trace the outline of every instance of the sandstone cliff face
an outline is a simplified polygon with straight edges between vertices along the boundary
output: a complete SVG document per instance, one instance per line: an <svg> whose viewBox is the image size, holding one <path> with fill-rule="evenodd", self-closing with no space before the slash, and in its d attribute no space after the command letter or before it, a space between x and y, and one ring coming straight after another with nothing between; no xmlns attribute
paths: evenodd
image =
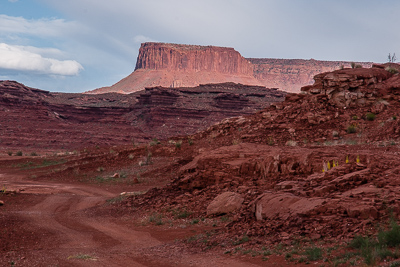
<svg viewBox="0 0 400 267"><path fill-rule="evenodd" d="M200 71L215 72L234 75L244 75L253 76L253 65L232 48L228 48L211 46L203 46L156 43L143 43L140 48L135 70L140 69L152 69L157 70L161 69L173 71L198 72Z"/></svg>
<svg viewBox="0 0 400 267"><path fill-rule="evenodd" d="M146 88L160 86L173 88L184 87L193 87L204 84L232 82L242 84L264 86L268 88L277 88L289 92L300 92L300 88L306 85L312 84L314 76L319 73L331 71L350 66L350 62L336 61L326 61L294 59L267 59L245 58L232 48L209 46L186 45L159 43L143 43L139 51L135 71L127 77L110 87L105 87L94 90L88 93L105 93L109 92L128 93L135 92ZM372 63L356 63L366 67L371 67Z"/></svg>

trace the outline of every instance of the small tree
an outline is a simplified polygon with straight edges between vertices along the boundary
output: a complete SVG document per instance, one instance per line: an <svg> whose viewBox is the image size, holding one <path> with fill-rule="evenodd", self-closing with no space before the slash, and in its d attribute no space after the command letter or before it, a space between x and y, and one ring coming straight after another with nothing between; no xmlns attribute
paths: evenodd
<svg viewBox="0 0 400 267"><path fill-rule="evenodd" d="M397 62L396 61L397 59L395 54L394 52L392 56L389 52L388 57L388 62L391 63Z"/></svg>

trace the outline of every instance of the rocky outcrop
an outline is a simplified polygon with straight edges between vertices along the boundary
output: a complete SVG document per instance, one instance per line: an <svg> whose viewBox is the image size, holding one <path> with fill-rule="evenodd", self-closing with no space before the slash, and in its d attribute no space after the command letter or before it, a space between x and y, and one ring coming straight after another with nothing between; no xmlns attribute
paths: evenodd
<svg viewBox="0 0 400 267"><path fill-rule="evenodd" d="M385 86L381 83L388 80L394 75L383 68L374 67L366 69L364 68L346 69L338 70L331 72L318 74L314 78L315 82L314 85L302 87L302 92L313 95L325 95L328 99L328 103L338 107L365 106L376 102L377 98L382 97L387 94L387 90L383 90ZM391 82L385 84L387 86L398 80L398 74Z"/></svg>
<svg viewBox="0 0 400 267"><path fill-rule="evenodd" d="M232 48L209 46L187 45L160 43L143 43L140 48L134 72L111 87L103 87L87 93L104 93L108 92L129 93L144 89L148 87L154 87L158 86L175 88L180 87L194 87L202 84L231 82L252 85L266 86L268 88L277 88L289 92L299 92L301 87L310 84L316 74L350 66L350 62L338 61L326 61L294 59L267 59L245 58ZM361 66L370 67L373 63L356 63Z"/></svg>

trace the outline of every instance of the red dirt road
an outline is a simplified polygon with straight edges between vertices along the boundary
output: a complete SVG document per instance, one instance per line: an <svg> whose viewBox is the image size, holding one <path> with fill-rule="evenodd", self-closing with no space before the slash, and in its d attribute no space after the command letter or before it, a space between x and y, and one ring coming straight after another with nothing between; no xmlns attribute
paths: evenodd
<svg viewBox="0 0 400 267"><path fill-rule="evenodd" d="M107 190L94 185L29 181L25 176L2 173L0 177L0 185L8 191L17 190L24 190L19 193L11 195L6 194L1 197L5 202L4 206L0 207L0 218L3 241L0 247L0 266L239 266L259 266L248 262L242 262L237 259L229 258L219 255L201 253L195 254L184 251L180 248L166 245L174 241L173 234L169 233L162 234L160 230L155 229L154 233L137 229L124 217L114 218L106 214L102 215L94 215L87 209L106 203L106 200L117 196L119 188L114 188Z"/></svg>

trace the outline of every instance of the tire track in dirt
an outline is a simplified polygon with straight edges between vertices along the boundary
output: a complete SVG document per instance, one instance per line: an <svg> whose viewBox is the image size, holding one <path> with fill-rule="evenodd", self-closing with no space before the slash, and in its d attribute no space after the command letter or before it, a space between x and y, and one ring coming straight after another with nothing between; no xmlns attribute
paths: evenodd
<svg viewBox="0 0 400 267"><path fill-rule="evenodd" d="M25 259L29 266L41 266L45 263L53 263L59 266L136 266L140 267L171 266L228 266L235 267L258 266L225 257L210 254L206 255L201 254L197 255L181 251L165 250L164 244L148 232L139 231L119 223L118 219L98 216L90 216L85 213L86 209L102 205L109 199L116 196L116 194L94 186L75 184L74 185L49 182L40 182L25 180L27 177L12 176L8 175L0 175L0 183L6 183L8 188L13 188L14 190L23 189L22 193L40 194L43 198L39 203L26 206L21 210L11 212L30 222L33 227L54 234L54 239L51 247L45 247L38 251L29 251L36 259ZM82 255L89 257L89 259L80 259Z"/></svg>

